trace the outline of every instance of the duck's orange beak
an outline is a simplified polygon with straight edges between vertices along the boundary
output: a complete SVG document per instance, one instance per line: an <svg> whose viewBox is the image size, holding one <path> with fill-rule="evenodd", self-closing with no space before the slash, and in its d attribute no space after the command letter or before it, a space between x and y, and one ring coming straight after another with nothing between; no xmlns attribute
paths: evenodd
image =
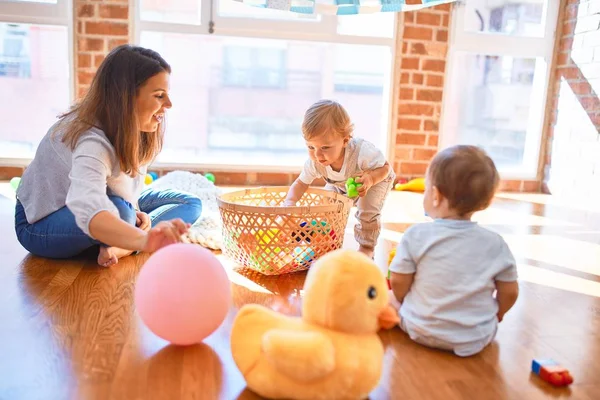
<svg viewBox="0 0 600 400"><path fill-rule="evenodd" d="M397 325L400 321L396 311L391 305L387 305L384 309L380 314L378 318L378 321L380 329L390 329Z"/></svg>

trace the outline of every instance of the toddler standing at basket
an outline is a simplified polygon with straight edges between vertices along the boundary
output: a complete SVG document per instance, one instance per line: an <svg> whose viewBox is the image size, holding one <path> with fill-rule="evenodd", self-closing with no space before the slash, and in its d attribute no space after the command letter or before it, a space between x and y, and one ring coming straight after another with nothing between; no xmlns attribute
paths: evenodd
<svg viewBox="0 0 600 400"><path fill-rule="evenodd" d="M291 186L283 205L295 205L315 179L322 177L326 182L326 189L346 194L346 182L349 177L356 178L356 182L362 184L358 191L356 219L359 220L354 229L356 241L360 244L359 250L371 258L381 230L381 211L386 197L393 185L395 175L382 152L371 143L363 139L352 137L353 125L347 112L339 103L329 100L321 100L311 106L305 113L302 129L309 155L299 176Z"/></svg>

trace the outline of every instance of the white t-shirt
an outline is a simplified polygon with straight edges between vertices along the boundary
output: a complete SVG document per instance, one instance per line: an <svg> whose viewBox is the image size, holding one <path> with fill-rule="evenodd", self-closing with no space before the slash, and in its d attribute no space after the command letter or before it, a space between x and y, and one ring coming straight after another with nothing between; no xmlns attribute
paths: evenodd
<svg viewBox="0 0 600 400"><path fill-rule="evenodd" d="M510 282L518 280L516 262L507 244L500 235L479 226L476 222L468 221L438 219L433 222L411 226L404 234L389 269L393 272L403 274L415 273L413 283L403 302L399 315L407 321L417 330L419 335L431 337L457 344L480 340L492 334L497 325L498 303L492 295L495 290L495 280Z"/></svg>
<svg viewBox="0 0 600 400"><path fill-rule="evenodd" d="M357 166L360 170L365 171L371 170L382 167L386 163L386 159L382 152L374 145L366 140L362 140L358 154ZM353 149L357 146L357 140L353 137L349 142L345 151L343 167L339 171L335 171L329 166L326 167L326 178L338 182L345 182L349 177L353 177L354 171L347 171L347 167L349 163L349 158L354 153ZM309 158L305 163L302 171L298 178L305 184L310 185L316 179L320 178L321 176L317 169L313 160Z"/></svg>

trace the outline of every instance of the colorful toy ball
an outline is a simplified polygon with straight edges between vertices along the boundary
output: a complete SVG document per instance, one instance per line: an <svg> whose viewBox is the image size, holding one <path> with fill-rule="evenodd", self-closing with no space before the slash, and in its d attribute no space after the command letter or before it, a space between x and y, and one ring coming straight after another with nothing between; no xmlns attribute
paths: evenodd
<svg viewBox="0 0 600 400"><path fill-rule="evenodd" d="M155 172L149 172L149 175L152 177L153 181L157 180L158 178L158 174Z"/></svg>
<svg viewBox="0 0 600 400"><path fill-rule="evenodd" d="M147 174L146 173L145 179L144 181L146 185L150 185L153 181L154 180L152 176L153 175Z"/></svg>
<svg viewBox="0 0 600 400"><path fill-rule="evenodd" d="M180 243L167 246L154 253L145 263L138 276L135 289L135 303L137 311L145 325L156 335L176 345L189 345L201 342L215 331L224 321L231 304L231 289L228 277L221 263L209 250L193 244Z"/></svg>
<svg viewBox="0 0 600 400"><path fill-rule="evenodd" d="M210 173L206 173L204 176L205 178L213 183L215 183L216 178L215 178L214 174Z"/></svg>

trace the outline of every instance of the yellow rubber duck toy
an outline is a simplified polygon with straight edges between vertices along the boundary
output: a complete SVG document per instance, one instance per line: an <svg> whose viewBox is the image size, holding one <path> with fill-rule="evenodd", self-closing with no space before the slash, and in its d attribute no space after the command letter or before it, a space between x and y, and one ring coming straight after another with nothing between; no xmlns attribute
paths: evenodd
<svg viewBox="0 0 600 400"><path fill-rule="evenodd" d="M287 316L257 304L247 304L241 308L234 321L231 334L231 349L234 361L244 377L249 389L268 399L280 398L296 400L311 399L364 399L379 384L382 368L384 349L377 333L381 328L390 329L400 321L397 314L388 303L388 291L385 277L375 263L365 255L353 250L340 249L331 252L318 259L309 270L305 282L301 317Z"/></svg>

